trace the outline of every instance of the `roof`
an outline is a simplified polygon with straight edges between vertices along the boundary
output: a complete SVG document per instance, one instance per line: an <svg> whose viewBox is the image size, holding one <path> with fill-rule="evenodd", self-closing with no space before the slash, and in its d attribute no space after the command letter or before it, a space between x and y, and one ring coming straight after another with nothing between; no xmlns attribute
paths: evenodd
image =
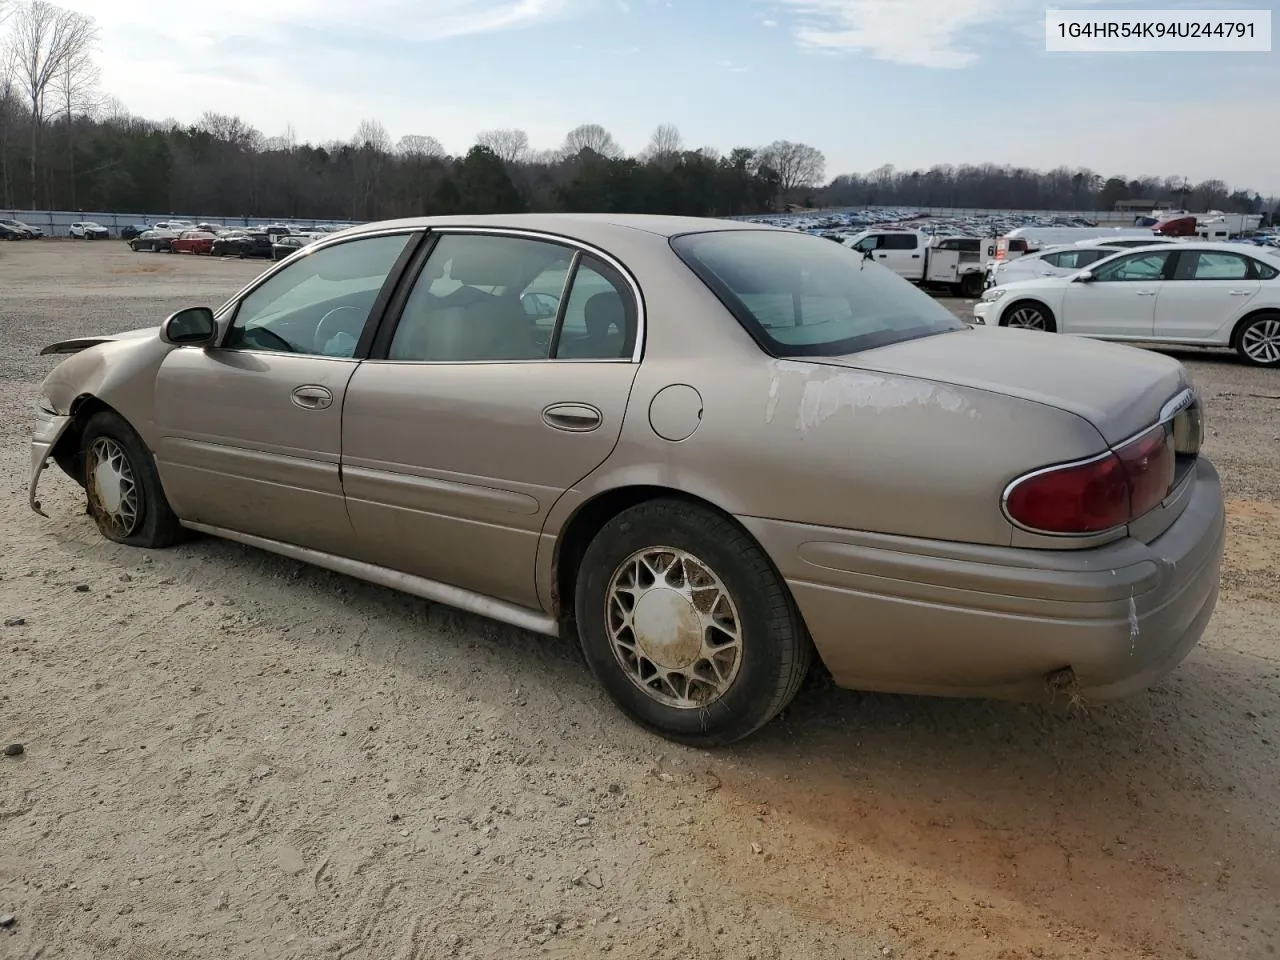
<svg viewBox="0 0 1280 960"><path fill-rule="evenodd" d="M361 233L398 227L413 227L424 228L458 226L523 229L564 235L584 240L599 239L623 230L645 232L661 237L669 237L684 233L726 230L783 230L774 226L726 219L638 214L590 213L531 213L527 214L496 214L420 217L367 223L341 231L345 234Z"/></svg>

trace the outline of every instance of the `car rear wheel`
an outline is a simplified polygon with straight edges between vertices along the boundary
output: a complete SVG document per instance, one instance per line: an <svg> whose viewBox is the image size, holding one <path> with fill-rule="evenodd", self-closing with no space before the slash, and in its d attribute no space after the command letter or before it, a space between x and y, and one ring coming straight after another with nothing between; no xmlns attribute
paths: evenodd
<svg viewBox="0 0 1280 960"><path fill-rule="evenodd" d="M589 544L576 575L575 610L580 640L588 664L611 698L637 723L666 738L691 745L714 746L741 740L769 722L793 699L812 662L813 646L785 584L759 546L730 519L699 506L675 500L653 500L628 509L609 521Z"/></svg>
<svg viewBox="0 0 1280 960"><path fill-rule="evenodd" d="M1238 353L1244 361L1255 366L1272 367L1280 366L1280 312L1268 311L1246 318L1236 333L1235 344Z"/></svg>
<svg viewBox="0 0 1280 960"><path fill-rule="evenodd" d="M1036 330L1047 332L1056 332L1056 323L1052 314L1046 306L1033 301L1023 301L1012 304L1001 317L1000 325L1010 328Z"/></svg>
<svg viewBox="0 0 1280 960"><path fill-rule="evenodd" d="M965 275L961 279L959 286L961 295L966 298L975 299L981 296L984 288L984 276L976 271Z"/></svg>
<svg viewBox="0 0 1280 960"><path fill-rule="evenodd" d="M125 420L112 411L101 411L90 418L82 433L80 449L80 472L86 491L88 510L103 536L115 542L143 548L164 548L179 542L185 533L163 492L153 458L141 439Z"/></svg>

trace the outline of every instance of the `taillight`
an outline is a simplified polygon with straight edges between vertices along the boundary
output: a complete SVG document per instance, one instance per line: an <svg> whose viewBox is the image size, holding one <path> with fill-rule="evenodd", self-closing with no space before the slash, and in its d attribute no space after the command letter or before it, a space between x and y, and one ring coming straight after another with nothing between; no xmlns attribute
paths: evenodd
<svg viewBox="0 0 1280 960"><path fill-rule="evenodd" d="M1168 495L1174 484L1175 458L1167 426L1159 425L1112 452L1089 461L1044 469L1027 475L1011 484L1004 496L1005 511L1011 520L1023 527L1036 532L1085 535L1105 531L1128 523L1155 507Z"/></svg>

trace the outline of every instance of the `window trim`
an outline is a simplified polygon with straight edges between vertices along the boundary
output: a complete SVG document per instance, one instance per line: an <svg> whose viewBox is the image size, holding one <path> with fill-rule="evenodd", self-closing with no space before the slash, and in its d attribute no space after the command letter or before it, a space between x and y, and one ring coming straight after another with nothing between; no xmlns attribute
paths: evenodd
<svg viewBox="0 0 1280 960"><path fill-rule="evenodd" d="M617 258L597 246L576 238L545 231L511 227L476 227L450 224L438 227L426 227L426 239L399 277L394 294L380 318L367 355L360 358L369 363L407 365L501 365L539 363L574 364L638 364L642 359L647 330L647 321L643 293L632 272ZM386 356L411 291L441 237L459 235L487 235L540 241L570 248L574 251L570 272L576 276L576 268L583 255L591 255L618 273L630 291L636 315L636 338L631 356L616 358L555 358L550 349L548 357L536 359L482 360L394 360ZM561 308L558 312L553 340L557 338L568 299L564 294L573 292L568 282L562 290Z"/></svg>
<svg viewBox="0 0 1280 960"><path fill-rule="evenodd" d="M279 261L240 290L215 310L215 323L220 328L214 349L248 355L289 356L349 363L365 360L375 332L382 323L392 294L399 286L406 266L423 242L426 233L422 227L400 227L339 236L329 241L322 241L298 255ZM405 246L388 272L371 308L355 350L350 358L224 346L244 300L276 275L317 252L346 243L395 235L407 235Z"/></svg>

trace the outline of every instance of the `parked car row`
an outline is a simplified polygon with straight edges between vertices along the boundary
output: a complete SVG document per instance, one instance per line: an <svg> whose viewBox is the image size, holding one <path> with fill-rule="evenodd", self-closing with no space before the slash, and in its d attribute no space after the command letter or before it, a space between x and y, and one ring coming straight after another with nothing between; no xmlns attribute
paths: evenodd
<svg viewBox="0 0 1280 960"><path fill-rule="evenodd" d="M280 260L325 235L324 233L294 232L283 234L264 229L226 228L211 228L209 224L178 230L169 223L142 231L127 241L134 252L154 252L185 253L222 257L231 256Z"/></svg>
<svg viewBox="0 0 1280 960"><path fill-rule="evenodd" d="M15 241L29 239L40 239L44 237L44 232L39 228L14 219L0 218L0 240Z"/></svg>

